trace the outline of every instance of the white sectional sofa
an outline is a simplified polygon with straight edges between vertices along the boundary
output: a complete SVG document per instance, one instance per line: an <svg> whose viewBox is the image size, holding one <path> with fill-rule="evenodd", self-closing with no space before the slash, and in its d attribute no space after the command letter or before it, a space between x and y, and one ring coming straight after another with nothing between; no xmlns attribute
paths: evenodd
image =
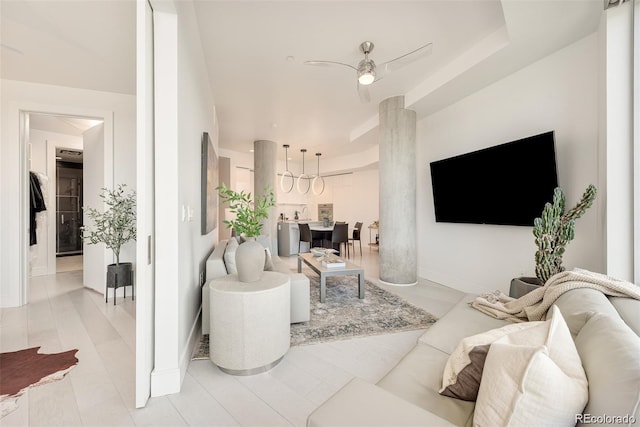
<svg viewBox="0 0 640 427"><path fill-rule="evenodd" d="M205 284L202 288L202 334L209 334L210 330L209 295L209 281L230 274L234 274L235 254L236 245L227 240L221 240L206 261L206 279ZM273 265L273 271L277 271L289 275L291 281L290 285L291 293L291 323L307 322L310 318L310 296L309 279L304 274L292 272L286 263L277 256L272 254L271 258ZM265 245L269 241L261 241L259 237L257 240Z"/></svg>
<svg viewBox="0 0 640 427"><path fill-rule="evenodd" d="M443 373L449 356L463 338L507 325L508 322L492 318L469 306L475 296L469 294L418 339L416 346L385 376L375 385L356 378L350 382L308 416L307 425L311 427L330 426L439 426L450 425L463 426L480 425L473 420L476 402L460 400L440 395ZM556 303L571 333L588 381L588 402L583 415L597 425L606 425L611 419L592 417L627 415L627 425L640 425L640 305L640 301L628 298L608 297L593 289L574 289L562 295ZM606 314L614 326L605 333L585 326L594 312ZM537 425L533 416L528 425Z"/></svg>

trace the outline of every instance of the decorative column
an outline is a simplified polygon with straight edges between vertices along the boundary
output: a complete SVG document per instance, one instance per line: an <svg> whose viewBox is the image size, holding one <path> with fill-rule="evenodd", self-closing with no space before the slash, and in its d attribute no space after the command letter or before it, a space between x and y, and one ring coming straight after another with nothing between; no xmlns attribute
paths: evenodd
<svg viewBox="0 0 640 427"><path fill-rule="evenodd" d="M261 198L271 189L276 194L276 179L277 175L276 164L277 146L275 142L267 140L258 140L254 142L254 200ZM277 208L274 206L269 209L269 215L267 219L263 220L262 234L268 237L271 243L270 249L272 254L278 254L277 243L277 216L276 212Z"/></svg>
<svg viewBox="0 0 640 427"><path fill-rule="evenodd" d="M395 285L415 285L417 281L417 270L416 201L416 112L404 108L404 96L396 96L382 101L379 106L379 177L380 181L379 216L379 240L380 280L384 283Z"/></svg>

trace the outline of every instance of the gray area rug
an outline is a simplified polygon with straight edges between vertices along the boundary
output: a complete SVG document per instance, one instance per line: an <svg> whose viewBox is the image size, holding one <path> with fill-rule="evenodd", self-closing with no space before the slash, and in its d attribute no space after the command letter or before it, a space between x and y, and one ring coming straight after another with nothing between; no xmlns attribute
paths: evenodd
<svg viewBox="0 0 640 427"><path fill-rule="evenodd" d="M350 338L429 328L437 319L431 314L410 304L403 299L381 288L369 281L365 281L365 298L361 300L358 296L358 285L357 276L341 276L327 277L326 303L319 302L319 277L313 273L309 272L311 299L311 321L291 325L291 346L312 344ZM198 344L192 360L209 359L209 335L204 335Z"/></svg>

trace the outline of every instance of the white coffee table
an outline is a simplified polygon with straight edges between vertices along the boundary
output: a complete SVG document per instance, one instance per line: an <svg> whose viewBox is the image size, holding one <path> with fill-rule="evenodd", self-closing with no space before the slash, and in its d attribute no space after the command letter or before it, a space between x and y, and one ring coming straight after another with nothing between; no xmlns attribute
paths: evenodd
<svg viewBox="0 0 640 427"><path fill-rule="evenodd" d="M322 265L320 257L316 257L309 253L300 253L298 256L298 273L302 272L302 264L303 262L320 276L320 302L324 303L326 299L326 277L330 276L349 275L358 275L359 285L358 283L359 298L364 300L365 294L365 283L364 270L359 266L346 261L344 267L326 267Z"/></svg>

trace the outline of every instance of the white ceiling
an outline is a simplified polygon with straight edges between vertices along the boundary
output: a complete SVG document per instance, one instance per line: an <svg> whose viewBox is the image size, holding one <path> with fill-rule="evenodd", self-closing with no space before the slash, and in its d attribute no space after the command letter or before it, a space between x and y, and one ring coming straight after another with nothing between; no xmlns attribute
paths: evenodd
<svg viewBox="0 0 640 427"><path fill-rule="evenodd" d="M2 46L0 50L0 75L5 79L17 80L71 87L129 94L135 94L136 74L136 18L135 0L48 1L0 0L0 42Z"/></svg>
<svg viewBox="0 0 640 427"><path fill-rule="evenodd" d="M290 157L301 148L323 153L323 158L360 152L377 144L377 109L380 101L390 96L405 95L408 107L417 111L419 118L470 94L516 70L597 30L603 10L603 0L533 0L317 1L232 1L199 0L193 1L219 122L221 148L247 152L255 139L268 139L291 146ZM135 94L135 4L134 0L50 1L0 0L1 26L0 72L3 78L131 94ZM432 54L410 64L370 86L372 102L363 105L357 95L355 73L347 68L328 68L303 65L304 60L332 60L356 65L362 57L357 45L366 40L374 42L375 48L371 56L377 63L385 62L429 42L433 42Z"/></svg>
<svg viewBox="0 0 640 427"><path fill-rule="evenodd" d="M82 136L85 131L101 122L102 124L102 120L93 119L70 116L63 116L47 114L39 114L33 113L29 115L29 128L32 129L57 133L65 135Z"/></svg>

